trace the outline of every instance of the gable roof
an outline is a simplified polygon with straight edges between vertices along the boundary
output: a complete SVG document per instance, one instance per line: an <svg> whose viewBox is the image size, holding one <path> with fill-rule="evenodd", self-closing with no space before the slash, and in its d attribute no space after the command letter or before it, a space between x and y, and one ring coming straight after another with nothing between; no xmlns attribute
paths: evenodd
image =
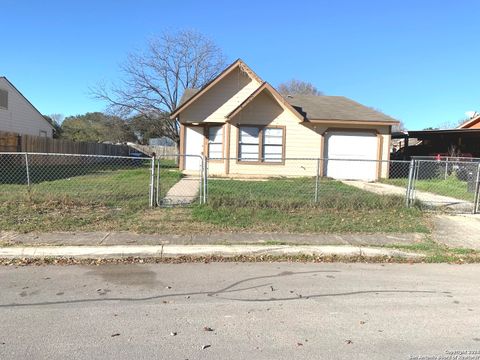
<svg viewBox="0 0 480 360"><path fill-rule="evenodd" d="M183 94L179 102L179 104L177 108L181 106L198 92L200 91L200 89L194 88L188 88L186 89L185 89Z"/></svg>
<svg viewBox="0 0 480 360"><path fill-rule="evenodd" d="M286 99L297 111L304 115L308 121L329 121L331 120L346 121L385 122L395 124L399 121L380 112L345 97L341 96L333 96L297 95L287 95Z"/></svg>
<svg viewBox="0 0 480 360"><path fill-rule="evenodd" d="M252 70L240 59L238 59L230 65L212 80L200 89L196 91L196 89L186 89L181 99L178 107L171 113L170 118L173 119L182 111L194 102L203 94L215 85L222 79L236 69L239 68L246 72L249 76L255 79L260 82L262 82L261 78ZM187 90L190 96L190 98L186 98L186 94Z"/></svg>
<svg viewBox="0 0 480 360"><path fill-rule="evenodd" d="M43 120L53 129L54 129L53 125L47 120L45 118L40 112L24 95L8 80L6 76L0 76L0 79L2 79L6 81L8 85L14 89L30 106L34 111L38 113Z"/></svg>
<svg viewBox="0 0 480 360"><path fill-rule="evenodd" d="M225 117L228 119L230 119L240 112L254 99L261 93L266 90L278 103L281 107L289 111L301 121L304 121L304 116L295 109L282 97L280 93L277 92L271 85L264 81L255 91Z"/></svg>
<svg viewBox="0 0 480 360"><path fill-rule="evenodd" d="M270 93L282 107L290 111L298 118L302 121L322 122L337 121L384 124L397 124L399 121L378 111L342 96L291 95L283 96L267 82L263 82L240 58L229 66L210 82L200 89L185 89L178 106L176 110L170 114L170 118L173 119L182 111L194 102L227 75L238 67L262 84L239 105L225 117L229 119L238 113L258 95L264 90Z"/></svg>
<svg viewBox="0 0 480 360"><path fill-rule="evenodd" d="M396 119L358 103L352 100L342 96L332 96L296 95L282 96L268 83L265 82L236 108L226 116L228 120L235 115L259 94L267 88L276 99L280 102L282 101L303 119L307 121L329 121L333 120L342 121L355 121L372 122L391 123L392 125L398 122ZM200 90L198 89L186 89L181 99L181 103L186 101Z"/></svg>

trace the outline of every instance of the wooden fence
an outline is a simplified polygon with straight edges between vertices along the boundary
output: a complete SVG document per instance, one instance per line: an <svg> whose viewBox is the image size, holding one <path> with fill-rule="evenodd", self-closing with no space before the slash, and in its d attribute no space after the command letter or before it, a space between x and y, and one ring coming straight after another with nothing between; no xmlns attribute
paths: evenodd
<svg viewBox="0 0 480 360"><path fill-rule="evenodd" d="M43 137L27 135L20 135L16 133L0 132L0 152L21 152L44 153L82 154L120 156L128 156L130 153L130 147L126 145L118 145L98 143L82 142L75 142L58 139L54 139Z"/></svg>

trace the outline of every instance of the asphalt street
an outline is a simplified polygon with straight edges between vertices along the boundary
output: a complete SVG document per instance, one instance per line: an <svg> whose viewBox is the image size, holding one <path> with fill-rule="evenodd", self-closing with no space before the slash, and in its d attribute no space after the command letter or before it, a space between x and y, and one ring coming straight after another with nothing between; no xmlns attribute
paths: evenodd
<svg viewBox="0 0 480 360"><path fill-rule="evenodd" d="M461 359L480 358L480 265L414 264L309 264L287 263L211 263L207 264L109 265L99 266L52 266L0 267L0 359L326 359L415 359L420 357ZM455 358L453 352L472 352Z"/></svg>

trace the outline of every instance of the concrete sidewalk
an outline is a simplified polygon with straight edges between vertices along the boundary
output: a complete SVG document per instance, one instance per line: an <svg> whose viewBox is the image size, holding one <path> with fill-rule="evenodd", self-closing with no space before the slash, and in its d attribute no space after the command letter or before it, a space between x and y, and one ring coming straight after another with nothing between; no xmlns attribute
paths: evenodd
<svg viewBox="0 0 480 360"><path fill-rule="evenodd" d="M139 234L127 232L65 232L43 233L31 233L23 234L11 232L0 232L0 245L15 246L22 246L45 245L56 246L60 245L93 246L134 245L160 245L165 244L188 245L208 245L243 244L265 244L276 245L280 244L303 245L341 245L364 246L379 246L397 244L409 244L422 242L426 235L413 233L407 234L292 234L270 233L220 233L181 235L163 234Z"/></svg>
<svg viewBox="0 0 480 360"><path fill-rule="evenodd" d="M144 257L155 257L168 258L184 256L200 257L205 256L218 256L223 257L268 255L273 256L296 256L300 255L317 256L366 257L370 258L381 257L397 257L409 259L418 259L424 257L424 255L388 249L348 246L325 246L259 245L135 245L121 246L40 246L18 247L6 247L0 248L0 258L34 258L57 257L92 258Z"/></svg>

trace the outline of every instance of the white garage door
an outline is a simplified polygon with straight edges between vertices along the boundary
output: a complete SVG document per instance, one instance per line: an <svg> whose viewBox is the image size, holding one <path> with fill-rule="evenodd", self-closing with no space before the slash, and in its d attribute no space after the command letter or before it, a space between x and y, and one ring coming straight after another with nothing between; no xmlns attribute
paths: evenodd
<svg viewBox="0 0 480 360"><path fill-rule="evenodd" d="M200 126L186 126L185 153L185 170L201 170L201 158L198 156L188 156L191 155L202 155L203 151L204 141L204 128Z"/></svg>
<svg viewBox="0 0 480 360"><path fill-rule="evenodd" d="M373 181L377 178L377 161L346 161L341 159L360 160L376 160L378 151L378 142L376 133L354 131L348 132L339 131L327 133L325 140L325 156L328 160L326 162L326 176L337 179Z"/></svg>

